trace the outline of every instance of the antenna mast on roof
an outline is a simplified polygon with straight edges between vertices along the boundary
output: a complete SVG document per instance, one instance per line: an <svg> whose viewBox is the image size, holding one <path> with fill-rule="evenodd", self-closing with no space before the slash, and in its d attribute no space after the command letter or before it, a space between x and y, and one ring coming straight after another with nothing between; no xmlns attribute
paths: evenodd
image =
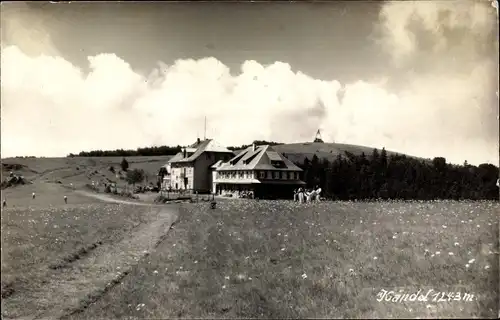
<svg viewBox="0 0 500 320"><path fill-rule="evenodd" d="M205 115L204 122L204 140L206 140L206 117Z"/></svg>

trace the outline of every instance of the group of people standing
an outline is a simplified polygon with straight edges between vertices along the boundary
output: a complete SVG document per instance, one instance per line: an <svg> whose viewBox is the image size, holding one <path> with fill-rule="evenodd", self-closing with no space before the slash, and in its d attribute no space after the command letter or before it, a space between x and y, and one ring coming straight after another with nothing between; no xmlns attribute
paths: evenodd
<svg viewBox="0 0 500 320"><path fill-rule="evenodd" d="M305 189L301 188L297 189L294 190L294 201L298 201L299 203L303 203L315 201L320 201L321 187L320 189L317 185L314 189Z"/></svg>

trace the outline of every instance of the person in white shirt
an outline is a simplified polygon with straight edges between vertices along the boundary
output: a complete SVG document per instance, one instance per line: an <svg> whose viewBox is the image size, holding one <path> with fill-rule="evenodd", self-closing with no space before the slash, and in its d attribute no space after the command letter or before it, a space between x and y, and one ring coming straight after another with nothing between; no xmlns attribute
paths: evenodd
<svg viewBox="0 0 500 320"><path fill-rule="evenodd" d="M316 192L316 201L320 202L318 201L320 201L320 196L322 189L318 187L317 188L315 194Z"/></svg>
<svg viewBox="0 0 500 320"><path fill-rule="evenodd" d="M298 197L299 203L304 203L305 201L305 196L304 192L302 188L299 188L298 193Z"/></svg>
<svg viewBox="0 0 500 320"><path fill-rule="evenodd" d="M311 201L314 199L315 193L313 190L309 190L307 194L306 193L307 199L308 204L309 202L313 202Z"/></svg>

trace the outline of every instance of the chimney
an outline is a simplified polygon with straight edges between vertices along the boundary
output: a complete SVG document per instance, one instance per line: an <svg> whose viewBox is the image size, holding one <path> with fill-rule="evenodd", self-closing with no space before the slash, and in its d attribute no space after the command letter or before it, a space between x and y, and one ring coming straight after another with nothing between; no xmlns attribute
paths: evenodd
<svg viewBox="0 0 500 320"><path fill-rule="evenodd" d="M197 144L199 144L201 142L200 138L197 138Z"/></svg>
<svg viewBox="0 0 500 320"><path fill-rule="evenodd" d="M254 142L252 145L252 151L255 152L256 148L256 146Z"/></svg>
<svg viewBox="0 0 500 320"><path fill-rule="evenodd" d="M183 150L183 158L187 158L187 151L185 147Z"/></svg>

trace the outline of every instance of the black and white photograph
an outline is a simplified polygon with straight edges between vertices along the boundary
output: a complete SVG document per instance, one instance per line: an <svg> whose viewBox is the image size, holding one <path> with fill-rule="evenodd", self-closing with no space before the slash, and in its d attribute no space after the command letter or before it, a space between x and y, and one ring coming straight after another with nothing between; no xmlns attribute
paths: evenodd
<svg viewBox="0 0 500 320"><path fill-rule="evenodd" d="M500 318L500 230L499 35L498 0L309 1L240 1L1 1L1 66L0 70L1 122L1 319L337 319Z"/></svg>

